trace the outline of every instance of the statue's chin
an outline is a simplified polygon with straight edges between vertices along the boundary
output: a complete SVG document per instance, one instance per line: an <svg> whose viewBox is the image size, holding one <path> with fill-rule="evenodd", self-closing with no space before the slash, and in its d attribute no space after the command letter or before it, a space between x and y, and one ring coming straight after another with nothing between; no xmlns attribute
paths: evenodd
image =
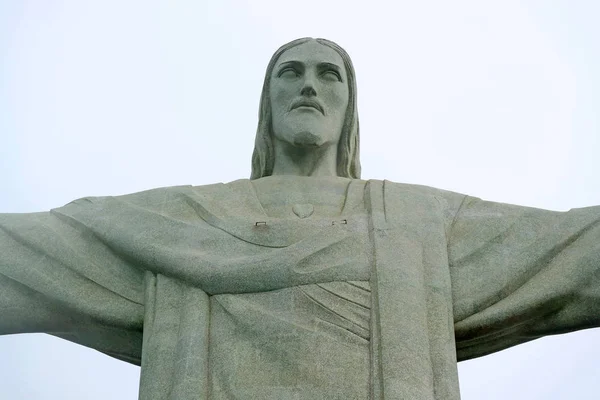
<svg viewBox="0 0 600 400"><path fill-rule="evenodd" d="M318 147L320 144L320 137L312 133L308 132L301 132L294 135L293 144L298 147Z"/></svg>

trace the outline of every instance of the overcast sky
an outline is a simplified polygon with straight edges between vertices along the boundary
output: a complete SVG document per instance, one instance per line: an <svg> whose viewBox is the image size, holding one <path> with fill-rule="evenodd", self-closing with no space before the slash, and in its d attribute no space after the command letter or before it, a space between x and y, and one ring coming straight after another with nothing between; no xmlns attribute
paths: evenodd
<svg viewBox="0 0 600 400"><path fill-rule="evenodd" d="M592 0L486 1L265 1L202 0L170 1L0 0L0 212L27 212L47 210L83 196L124 194L161 186L223 182L249 177L260 90L267 62L277 46L303 36L324 37L338 42L351 55L357 72L363 177L434 186L497 201L558 210L600 204L600 2ZM597 399L600 370L600 330L590 330L539 340L459 365L463 400L528 399ZM0 337L0 399L136 399L140 369L67 342L42 334Z"/></svg>

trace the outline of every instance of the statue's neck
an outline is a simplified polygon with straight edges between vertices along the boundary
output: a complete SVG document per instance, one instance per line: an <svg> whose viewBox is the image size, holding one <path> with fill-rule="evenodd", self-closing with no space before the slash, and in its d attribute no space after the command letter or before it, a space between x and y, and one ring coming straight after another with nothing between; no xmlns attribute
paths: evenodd
<svg viewBox="0 0 600 400"><path fill-rule="evenodd" d="M323 177L337 177L337 147L333 145L329 145L318 147L300 147L291 145L275 139L274 144L274 165L272 175L281 175Z"/></svg>

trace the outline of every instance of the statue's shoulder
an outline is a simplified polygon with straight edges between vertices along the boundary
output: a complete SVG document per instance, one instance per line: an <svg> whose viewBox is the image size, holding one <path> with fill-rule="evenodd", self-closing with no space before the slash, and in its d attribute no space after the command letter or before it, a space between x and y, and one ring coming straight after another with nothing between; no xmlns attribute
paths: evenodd
<svg viewBox="0 0 600 400"><path fill-rule="evenodd" d="M225 191L231 190L240 187L246 187L250 186L250 179L240 179L225 183L215 183L211 184L190 186L193 191L200 194L206 194Z"/></svg>
<svg viewBox="0 0 600 400"><path fill-rule="evenodd" d="M414 203L422 202L433 201L439 204L449 212L453 212L458 209L464 200L466 195L452 191L432 187L424 185L401 183L386 180L380 181L372 180L368 182L376 182L383 187L387 201L397 199L413 199Z"/></svg>
<svg viewBox="0 0 600 400"><path fill-rule="evenodd" d="M91 220L100 215L116 217L123 215L140 215L140 219L151 214L159 214L178 219L186 219L195 218L198 209L211 210L217 215L227 214L226 210L231 208L231 203L239 200L239 193L232 191L232 187L238 181L227 184L220 183L205 185L186 185L155 188L128 194L112 196L84 197L73 201L61 207L52 209L51 212L73 216L83 220Z"/></svg>
<svg viewBox="0 0 600 400"><path fill-rule="evenodd" d="M424 185L396 182L388 180L370 180L367 182L375 182L380 185L381 185L387 190L398 192L412 193L416 195L419 194L425 196L431 196L447 198L462 198L466 196L463 194L448 190Z"/></svg>
<svg viewBox="0 0 600 400"><path fill-rule="evenodd" d="M216 183L204 185L185 185L155 188L134 193L117 196L106 197L106 199L114 199L124 202L142 205L156 204L164 204L167 202L172 202L178 199L201 199L218 198L222 196L231 196L232 190L239 190L250 186L248 179L241 179L227 183ZM99 197L94 198L87 198L79 200L87 200L100 201L105 198Z"/></svg>
<svg viewBox="0 0 600 400"><path fill-rule="evenodd" d="M163 201L167 198L178 198L182 196L207 196L228 190L235 183L248 180L241 180L228 183L217 183L202 185L184 185L165 187L155 188L120 196L116 196L122 200L147 203L149 201L151 202L156 200Z"/></svg>

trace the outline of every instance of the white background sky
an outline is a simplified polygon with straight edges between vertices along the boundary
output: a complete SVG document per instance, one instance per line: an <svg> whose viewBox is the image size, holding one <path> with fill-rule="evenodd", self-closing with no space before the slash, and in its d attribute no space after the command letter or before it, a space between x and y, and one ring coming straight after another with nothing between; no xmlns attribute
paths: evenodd
<svg viewBox="0 0 600 400"><path fill-rule="evenodd" d="M491 200L558 210L600 204L600 3L594 0L484 1L293 1L108 1L0 0L0 212L25 212L47 210L83 196L123 194L161 186L225 182L249 176L260 90L267 62L277 46L304 35L335 40L349 52L355 64L358 82L363 178L384 178L400 182L417 183L465 193ZM496 399L597 399L600 370L600 330L591 330L539 340L459 365L463 400ZM43 334L0 337L0 399L136 399L139 368L109 358L99 353Z"/></svg>

